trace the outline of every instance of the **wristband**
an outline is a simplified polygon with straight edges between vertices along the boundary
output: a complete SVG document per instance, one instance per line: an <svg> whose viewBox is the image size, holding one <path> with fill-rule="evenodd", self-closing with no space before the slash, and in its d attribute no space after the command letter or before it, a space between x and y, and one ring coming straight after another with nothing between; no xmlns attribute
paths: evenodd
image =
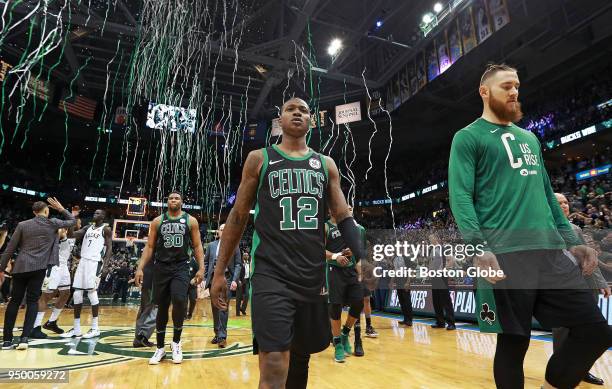
<svg viewBox="0 0 612 389"><path fill-rule="evenodd" d="M331 258L333 260L337 260L337 259L340 255L340 253L334 253Z"/></svg>

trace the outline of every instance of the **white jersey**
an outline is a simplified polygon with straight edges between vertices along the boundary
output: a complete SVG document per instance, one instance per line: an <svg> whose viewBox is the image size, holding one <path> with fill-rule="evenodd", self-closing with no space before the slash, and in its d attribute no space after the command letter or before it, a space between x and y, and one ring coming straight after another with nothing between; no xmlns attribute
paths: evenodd
<svg viewBox="0 0 612 389"><path fill-rule="evenodd" d="M104 248L105 248L105 239L103 233L105 225L96 228L94 224L87 229L87 230L83 239L81 247L81 257L90 260L97 261L101 261Z"/></svg>
<svg viewBox="0 0 612 389"><path fill-rule="evenodd" d="M74 247L75 239L65 239L59 241L59 265L62 266L67 266L73 247Z"/></svg>

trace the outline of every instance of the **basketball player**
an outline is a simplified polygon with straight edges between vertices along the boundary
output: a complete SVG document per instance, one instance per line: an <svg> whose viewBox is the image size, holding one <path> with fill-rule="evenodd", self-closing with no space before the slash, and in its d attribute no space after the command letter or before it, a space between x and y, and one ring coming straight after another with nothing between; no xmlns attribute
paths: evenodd
<svg viewBox="0 0 612 389"><path fill-rule="evenodd" d="M55 306L49 319L42 327L57 334L63 334L64 330L58 327L57 320L65 304L68 300L70 296L71 279L68 265L68 261L71 255L75 240L67 238L67 230L63 228L58 230L59 240L59 265L53 267L47 271L47 277L43 283L43 293L38 303L38 313L35 321L33 330L30 337L37 339L43 339L48 336L41 331L41 326L47 307L48 301L57 296L57 300Z"/></svg>
<svg viewBox="0 0 612 389"><path fill-rule="evenodd" d="M195 275L195 284L201 283L203 277L204 267L203 261L204 257L201 241L198 222L194 217L182 211L182 194L176 191L169 193L167 205L168 211L155 218L151 224L147 241L136 273L135 280L137 286L141 286L144 274L143 269L154 255L153 282L153 300L158 306L156 321L156 327L157 349L148 362L152 365L158 365L165 357L165 335L170 304L172 304L173 338L171 345L173 363L178 364L183 360L181 341L182 328L186 313L188 289L191 281L189 264L192 251L195 255L199 268Z"/></svg>
<svg viewBox="0 0 612 389"><path fill-rule="evenodd" d="M358 319L363 309L363 287L359 280L359 276L355 268L356 260L347 248L338 228L335 218L332 216L325 226L326 234L326 276L328 293L329 311L334 348L335 348L334 358L335 362L344 363L346 355L352 355L351 346L349 340L349 334L353 326ZM355 332L355 356L363 356L364 352L359 332ZM344 305L349 305L349 312L344 325L341 330L341 313ZM359 225L361 243L365 242L365 229Z"/></svg>
<svg viewBox="0 0 612 389"><path fill-rule="evenodd" d="M451 209L464 239L470 243L482 245L485 254L475 257L475 264L482 269L503 271L478 280L477 295L477 315L481 331L498 333L493 375L499 388L522 388L524 384L523 362L530 340L532 315L546 328L568 327L569 335L561 347L553 352L546 369L544 388L572 388L578 385L595 361L612 343L612 332L599 310L581 273L591 274L597 264L597 254L578 238L557 203L543 161L539 142L535 135L514 125L522 116L518 95L520 82L516 70L506 65L490 65L482 75L479 91L484 107L482 117L456 133L452 144L449 165L449 185ZM569 258L575 256L580 268Z"/></svg>
<svg viewBox="0 0 612 389"><path fill-rule="evenodd" d="M235 205L228 216L211 288L211 302L221 309L227 309L227 286L224 273L249 219L251 208L256 201L254 218L255 228L253 239L251 282L252 323L254 340L254 353L259 355L260 382L258 388L306 388L310 355L328 348L331 335L324 288L325 229L324 224L328 206L338 223L338 228L347 244L359 259L365 258L361 245L360 234L341 190L338 169L332 159L314 152L306 145L306 135L309 130L310 110L306 102L294 97L283 105L281 112L282 142L278 145L250 152L245 162Z"/></svg>
<svg viewBox="0 0 612 389"><path fill-rule="evenodd" d="M94 212L92 220L93 224L86 226L75 232L72 237L77 241L81 241L80 260L74 275L73 285L74 319L73 328L59 336L66 338L79 337L86 339L100 336L98 319L99 313L99 301L97 293L97 289L99 282L99 276L108 265L112 254L112 231L104 222L107 213L103 210L99 209ZM86 290L92 309L92 326L86 334L81 334L80 318L83 302L83 295Z"/></svg>
<svg viewBox="0 0 612 389"><path fill-rule="evenodd" d="M377 338L378 334L372 325L371 320L371 314L372 310L371 305L371 299L372 292L369 287L362 281L363 299L364 306L363 311L366 322L366 328L365 333L366 337ZM356 332L360 330L360 318L355 324L355 330Z"/></svg>
<svg viewBox="0 0 612 389"><path fill-rule="evenodd" d="M379 280L375 278L370 280L373 282L367 283L362 280L363 302L363 311L366 321L366 329L365 333L366 337L377 338L378 334L375 330L371 323L371 313L372 311L370 298L372 294L372 290L375 289L374 284ZM361 326L360 316L355 323L354 327L355 331L355 337L360 339ZM364 226L358 225L362 230L363 247L365 248L367 244L365 230ZM359 350L356 341L355 350L355 355L359 354L363 354L363 349ZM354 209L349 205L349 209L352 213ZM359 341L361 347L361 340L360 342Z"/></svg>

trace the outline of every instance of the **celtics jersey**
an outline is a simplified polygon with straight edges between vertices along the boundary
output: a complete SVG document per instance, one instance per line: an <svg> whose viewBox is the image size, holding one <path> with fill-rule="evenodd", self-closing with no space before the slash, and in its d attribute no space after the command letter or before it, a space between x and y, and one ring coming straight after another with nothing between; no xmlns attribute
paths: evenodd
<svg viewBox="0 0 612 389"><path fill-rule="evenodd" d="M326 250L327 250L333 253L341 253L344 249L348 248L348 246L343 239L339 230L336 224L334 224L330 221L326 222L327 227L326 246ZM358 226L361 236L362 243L365 248L365 229L360 224ZM349 265L343 267L351 267L355 266L356 262L355 256L351 256ZM329 260L327 261L330 265L341 267L339 263L335 260Z"/></svg>
<svg viewBox="0 0 612 389"><path fill-rule="evenodd" d="M254 293L266 291L288 293L294 298L301 300L312 300L319 297L325 281L324 271L325 239L325 216L327 212L327 197L328 175L324 157L311 151L303 157L290 157L274 145L263 150L264 161L261 169L254 217L255 231L253 236L252 263L253 287ZM273 290L282 284L284 290ZM267 281L268 277L275 279Z"/></svg>
<svg viewBox="0 0 612 389"><path fill-rule="evenodd" d="M171 218L167 213L163 213L159 228L155 249L155 262L172 263L174 262L189 261L191 252L191 236L189 222L189 215L183 211L178 218Z"/></svg>
<svg viewBox="0 0 612 389"><path fill-rule="evenodd" d="M464 238L473 243L486 243L488 249L500 254L517 251L543 249L559 249L582 243L573 232L569 223L563 214L554 195L543 161L540 145L535 135L512 124L507 126L491 123L481 118L455 134L452 145L449 166L449 191L451 208L458 226Z"/></svg>

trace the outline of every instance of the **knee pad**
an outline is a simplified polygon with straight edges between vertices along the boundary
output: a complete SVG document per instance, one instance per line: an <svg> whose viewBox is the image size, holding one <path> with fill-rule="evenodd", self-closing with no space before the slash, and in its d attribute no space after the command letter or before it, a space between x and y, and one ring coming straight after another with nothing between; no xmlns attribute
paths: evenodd
<svg viewBox="0 0 612 389"><path fill-rule="evenodd" d="M83 302L83 290L75 290L73 296L74 305L75 304L82 304Z"/></svg>
<svg viewBox="0 0 612 389"><path fill-rule="evenodd" d="M349 315L353 317L354 318L359 318L364 306L363 301L364 300L359 300L350 305L349 310Z"/></svg>
<svg viewBox="0 0 612 389"><path fill-rule="evenodd" d="M88 297L92 306L94 305L98 305L99 303L98 295L96 290L90 290L92 291L88 291Z"/></svg>
<svg viewBox="0 0 612 389"><path fill-rule="evenodd" d="M332 320L340 320L341 318L342 306L339 304L329 304L329 315Z"/></svg>

